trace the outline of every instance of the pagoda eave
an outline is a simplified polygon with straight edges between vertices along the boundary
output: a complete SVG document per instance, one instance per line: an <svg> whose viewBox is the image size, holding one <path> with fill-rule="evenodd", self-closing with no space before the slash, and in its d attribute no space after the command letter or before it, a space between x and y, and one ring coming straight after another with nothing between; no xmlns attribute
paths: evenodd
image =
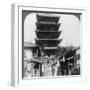
<svg viewBox="0 0 90 90"><path fill-rule="evenodd" d="M37 44L43 46L57 46L59 44L61 44L59 43L63 40L61 39L35 39L36 43Z"/></svg>
<svg viewBox="0 0 90 90"><path fill-rule="evenodd" d="M36 24L36 28L39 30L58 30L61 24L60 23L56 24L49 24L47 23L45 24L37 22Z"/></svg>
<svg viewBox="0 0 90 90"><path fill-rule="evenodd" d="M46 38L51 39L58 38L60 36L61 32L62 31L39 31L37 30L35 31L36 33L37 38L41 38L39 39L43 38L41 39Z"/></svg>
<svg viewBox="0 0 90 90"><path fill-rule="evenodd" d="M44 21L49 22L47 21L52 22L58 23L60 16L50 15L38 14L36 15L37 21L37 22Z"/></svg>

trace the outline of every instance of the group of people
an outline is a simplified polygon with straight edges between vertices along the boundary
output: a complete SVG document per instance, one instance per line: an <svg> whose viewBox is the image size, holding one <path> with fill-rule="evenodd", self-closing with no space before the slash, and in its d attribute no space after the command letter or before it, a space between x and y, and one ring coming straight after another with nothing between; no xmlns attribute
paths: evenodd
<svg viewBox="0 0 90 90"><path fill-rule="evenodd" d="M46 76L44 77L51 76L57 76L72 75L79 75L80 73L80 63L77 63L81 60L76 60L75 57L77 55L70 55L75 53L72 52L68 54L66 54L61 56L57 56L53 55L49 56L48 55L39 57L38 58L34 58L34 57L27 62L23 63L25 64L24 67L24 76L29 77L42 77Z"/></svg>

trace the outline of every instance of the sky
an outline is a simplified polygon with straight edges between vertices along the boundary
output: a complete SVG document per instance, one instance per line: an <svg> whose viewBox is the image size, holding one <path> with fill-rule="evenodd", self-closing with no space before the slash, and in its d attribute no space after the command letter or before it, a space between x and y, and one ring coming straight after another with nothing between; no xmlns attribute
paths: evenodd
<svg viewBox="0 0 90 90"><path fill-rule="evenodd" d="M63 39L61 43L60 42L60 46L71 46L69 45L76 46L80 46L80 22L78 18L73 15L63 14L58 14L61 18L60 17L59 23L61 23L61 25L59 29L60 30L62 31L61 36L60 34L59 39ZM35 43L36 34L35 33L36 27L35 22L36 24L36 13L32 13L28 15L27 15L24 22L24 42L28 42Z"/></svg>

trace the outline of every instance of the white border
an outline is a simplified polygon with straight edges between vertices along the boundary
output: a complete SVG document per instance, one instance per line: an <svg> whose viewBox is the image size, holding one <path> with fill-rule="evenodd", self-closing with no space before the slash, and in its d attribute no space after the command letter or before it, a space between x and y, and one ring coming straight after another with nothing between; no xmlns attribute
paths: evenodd
<svg viewBox="0 0 90 90"><path fill-rule="evenodd" d="M35 82L34 79L28 80L22 80L22 63L21 65L22 61L22 17L21 19L22 15L22 10L29 10L42 11L63 12L68 12L72 13L70 12L77 13L82 13L81 30L82 30L81 32L81 36L85 33L83 33L86 29L86 11L85 9L73 8L49 8L49 7L47 8L43 7L45 8L41 7L43 8L39 7L31 7L28 5L16 4L14 5L13 3L12 8L12 23L11 21L12 27L12 37L13 39L11 43L12 43L12 65L11 69L12 67L11 73L12 71L11 80L12 86L24 86L39 85L47 85L51 83L49 82L53 82L51 80L53 79L49 78L47 79L43 78L39 79L35 79ZM58 78L58 77L54 79L54 80L53 84L57 83L57 81L60 83L66 83L64 82L68 83L77 82L83 82L81 81L85 82L87 79L86 80L87 72L87 61L86 61L84 57L83 59L84 54L83 51L84 53L83 48L83 42L84 44L83 40L80 41L82 41L81 45L82 45L81 49L82 47L82 53L81 57L82 63L82 72L81 76L77 77L73 76L74 77L66 76L67 77L63 76L66 78L60 78L61 76ZM41 83L38 83L39 80L41 80Z"/></svg>

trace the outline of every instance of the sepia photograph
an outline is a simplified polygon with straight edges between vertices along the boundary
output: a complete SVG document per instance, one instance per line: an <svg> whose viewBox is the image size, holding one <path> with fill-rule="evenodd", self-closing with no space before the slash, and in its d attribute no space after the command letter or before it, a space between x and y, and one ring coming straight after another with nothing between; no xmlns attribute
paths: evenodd
<svg viewBox="0 0 90 90"><path fill-rule="evenodd" d="M46 78L51 77L70 76L76 76L81 75L81 61L80 56L81 56L80 52L81 46L81 33L80 29L81 25L81 13L63 12L44 11L26 10L22 10L22 78L44 77Z"/></svg>

